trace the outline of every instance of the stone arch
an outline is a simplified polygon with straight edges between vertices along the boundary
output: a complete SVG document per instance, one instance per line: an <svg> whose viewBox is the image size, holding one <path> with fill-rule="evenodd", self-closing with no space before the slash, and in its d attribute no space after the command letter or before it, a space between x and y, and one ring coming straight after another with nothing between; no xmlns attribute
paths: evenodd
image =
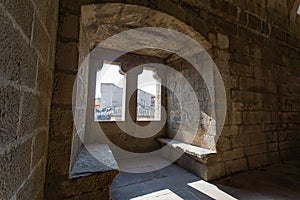
<svg viewBox="0 0 300 200"><path fill-rule="evenodd" d="M50 199L61 197L62 198L79 195L87 190L90 191L90 188L77 189L85 179L71 181L69 175L72 163L75 159L77 155L76 151L71 151L71 148L80 148L79 138L73 138L73 128L74 130L72 111L72 91L75 78L78 71L78 64L86 54L78 55L79 41L79 27L80 11L81 5L88 5L94 2L86 1L79 1L65 0L60 2L60 21L59 25L56 58L56 66L55 79L51 112L51 124L47 170L46 188L52 188L46 191L46 196ZM222 26L218 27L212 25L212 20L207 15L206 7L205 3L191 2L197 9L191 10L187 6L184 10L182 6L178 7L174 2L164 0L150 4L143 4L143 1L134 1L135 3L126 2L128 9L132 3L145 7L151 7L158 11L162 11L161 18L162 22L168 18L165 25L170 24L176 29L181 30L199 41L208 49L214 45L207 41L209 29L215 30L220 28L220 32L225 32L226 27ZM191 28L184 29L180 28L185 22L196 30L200 35L194 36ZM226 40L220 45L224 48L229 48ZM99 181L104 193L108 185L101 185ZM197 14L200 8L203 10L201 16ZM111 176L103 178L108 178L107 183L109 183ZM116 1L104 1L108 3L112 3ZM88 53L90 47L88 47L86 53ZM136 27L131 24L130 27Z"/></svg>
<svg viewBox="0 0 300 200"><path fill-rule="evenodd" d="M148 8L138 6L119 3L106 3L102 4L96 4L84 6L82 10L81 25L81 30L85 30L85 34L81 34L81 40L87 43L86 48L83 52L87 53L91 51L107 38L115 34L122 32L131 28L148 27L156 27L169 28L183 33L192 38L202 45L204 49L210 49L213 45L208 42L206 38L189 26L177 19L167 14ZM199 137L195 143L195 145L201 146L202 144L207 148L214 150L216 150L216 142L219 137L211 135L202 135L211 130L206 127L208 122L204 122L206 123L201 125L207 128L203 128L201 139L199 135ZM170 53L147 49L146 51L143 50L136 52L138 54L157 57L164 59L170 59L174 64L176 59L172 58ZM204 120L209 121L209 113L203 114ZM207 90L204 85L203 90ZM80 56L85 57L85 54ZM206 107L204 110L208 110Z"/></svg>

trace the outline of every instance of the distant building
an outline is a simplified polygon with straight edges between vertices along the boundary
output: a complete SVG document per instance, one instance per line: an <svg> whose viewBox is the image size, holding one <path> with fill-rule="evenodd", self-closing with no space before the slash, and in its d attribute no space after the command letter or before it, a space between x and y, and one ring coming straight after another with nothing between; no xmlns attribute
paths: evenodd
<svg viewBox="0 0 300 200"><path fill-rule="evenodd" d="M101 86L101 108L114 107L120 107L122 106L123 94L123 88L121 88L112 83L102 83Z"/></svg>
<svg viewBox="0 0 300 200"><path fill-rule="evenodd" d="M118 115L121 110L123 98L123 88L121 88L112 83L102 83L101 86L101 98L96 98L95 101L95 109L104 108L108 108L117 109L118 111ZM156 99L154 95L139 89L138 90L137 97L138 95L137 104L137 114L138 116L147 117L153 117L155 112L155 105Z"/></svg>

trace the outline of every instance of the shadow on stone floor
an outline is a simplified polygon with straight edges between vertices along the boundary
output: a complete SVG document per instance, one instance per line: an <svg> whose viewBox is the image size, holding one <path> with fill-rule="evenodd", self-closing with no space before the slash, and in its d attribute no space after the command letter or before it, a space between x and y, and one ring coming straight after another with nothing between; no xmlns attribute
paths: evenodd
<svg viewBox="0 0 300 200"><path fill-rule="evenodd" d="M237 174L229 177L213 181L209 183L180 167L173 164L169 166L157 171L139 174L127 173L121 172L115 179L111 189L111 196L112 200L124 200L129 199L142 200L160 199L173 200L180 199L197 200L202 199L206 200L217 199L223 200L230 199L247 199L251 200L256 199L300 199L300 192L299 188L300 182L300 161L291 161L270 166L256 170L250 171L246 173Z"/></svg>

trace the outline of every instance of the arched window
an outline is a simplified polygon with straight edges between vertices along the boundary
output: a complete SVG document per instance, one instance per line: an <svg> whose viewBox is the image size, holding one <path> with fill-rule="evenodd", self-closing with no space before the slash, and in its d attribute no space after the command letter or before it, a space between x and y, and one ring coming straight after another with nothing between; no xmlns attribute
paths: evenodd
<svg viewBox="0 0 300 200"><path fill-rule="evenodd" d="M157 74L156 70L151 68L144 67L143 72L138 76L137 95L137 121L160 121L161 119L161 79Z"/></svg>
<svg viewBox="0 0 300 200"><path fill-rule="evenodd" d="M125 83L126 77L125 73L121 71L120 65L116 64L112 64L108 62L104 62L103 66L101 70L97 72L96 81L95 101L94 114L94 121L125 121L125 93L126 95L125 87Z"/></svg>

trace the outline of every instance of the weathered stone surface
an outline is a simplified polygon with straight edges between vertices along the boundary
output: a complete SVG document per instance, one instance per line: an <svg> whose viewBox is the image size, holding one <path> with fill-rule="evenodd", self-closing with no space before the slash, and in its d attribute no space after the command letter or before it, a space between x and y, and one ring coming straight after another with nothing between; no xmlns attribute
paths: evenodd
<svg viewBox="0 0 300 200"><path fill-rule="evenodd" d="M260 155L255 155L247 158L248 160L250 170L251 169L264 166L268 163L267 162L266 154L258 154Z"/></svg>
<svg viewBox="0 0 300 200"><path fill-rule="evenodd" d="M109 189L111 188L105 188L105 189L94 191L86 193L76 196L74 196L67 199L70 200L80 200L84 199L91 200L96 199L100 197L103 199L110 199L110 191Z"/></svg>
<svg viewBox="0 0 300 200"><path fill-rule="evenodd" d="M78 60L76 59L74 59L74 57L78 57L79 53L78 47L77 43L71 42L67 42L69 43L58 43L57 47L56 62L56 68L59 69L73 71L77 71L78 67Z"/></svg>
<svg viewBox="0 0 300 200"><path fill-rule="evenodd" d="M49 112L52 89L52 75L53 71L44 69L53 67L53 62L48 64L49 54L49 49L52 49L52 56L54 53L54 39L56 35L55 29L51 34L52 42L48 37L49 35L44 28L45 22L45 17L50 9L47 5L51 4L45 0L39 0L38 6L34 4L38 1L22 0L11 1L5 0L0 0L0 38L1 42L0 49L0 99L1 103L0 108L0 171L0 199L9 199L12 197L16 199L43 199L43 192L45 176L45 167L46 159L43 160L43 164L36 164L46 153L47 132L41 138L39 134L33 142L33 137L39 128L48 130ZM51 15L58 13L58 7L51 7ZM37 62L39 57L39 61L44 60L43 64ZM57 27L55 21L51 27ZM57 15L53 20L57 20Z"/></svg>
<svg viewBox="0 0 300 200"><path fill-rule="evenodd" d="M71 138L70 136L68 137L52 137L51 140L49 136L49 138L48 147L49 145L48 152L48 159L51 160L48 164L47 166L47 170L49 174L58 175L63 175L63 179L64 178L68 177L70 164L69 162L65 162L66 159L70 159L71 152L71 148L69 148L72 142L66 139ZM59 157L59 159L53 159L56 158Z"/></svg>
<svg viewBox="0 0 300 200"><path fill-rule="evenodd" d="M79 34L79 18L77 15L69 14L66 13L61 16L62 23L60 27L59 25L58 34L62 37L68 39L73 39L78 40Z"/></svg>
<svg viewBox="0 0 300 200"><path fill-rule="evenodd" d="M20 104L19 104L21 97L18 91L14 88L10 86L4 85L0 87L0 117L1 115L0 122L0 147L3 147L7 145L15 140L17 135L17 130L19 118L19 114Z"/></svg>
<svg viewBox="0 0 300 200"><path fill-rule="evenodd" d="M226 150L223 154L223 158L225 162L226 161L242 158L245 157L245 152L243 147L238 148L234 149L227 151Z"/></svg>
<svg viewBox="0 0 300 200"><path fill-rule="evenodd" d="M19 137L23 136L27 134L33 133L33 132L38 126L38 120L39 116L38 109L39 101L38 96L35 95L30 93L24 93L22 99L22 105L20 129L18 135Z"/></svg>
<svg viewBox="0 0 300 200"><path fill-rule="evenodd" d="M71 174L70 173L71 178L76 178L88 176L96 173L100 173L117 170L118 172L119 168L118 165L111 151L108 146L109 145L101 144L103 145L98 144L100 145L90 145L82 147L77 157L77 158L72 167Z"/></svg>
<svg viewBox="0 0 300 200"><path fill-rule="evenodd" d="M36 166L36 165L41 159L42 158L46 155L48 142L48 133L45 131L38 131L35 137L34 138L33 142L32 157L32 161L31 165L32 167Z"/></svg>
<svg viewBox="0 0 300 200"><path fill-rule="evenodd" d="M71 105L72 103L72 99L73 89L75 81L76 76L71 74L59 73L60 74L56 74L54 80L54 86L53 101L51 102L58 104L67 104Z"/></svg>
<svg viewBox="0 0 300 200"><path fill-rule="evenodd" d="M52 132L51 137L56 136L62 135L62 136L71 134L73 130L73 124L74 122L72 110L67 110L56 108L57 109L52 109L50 122L51 126L51 130Z"/></svg>
<svg viewBox="0 0 300 200"><path fill-rule="evenodd" d="M248 170L248 164L251 169L279 161L280 156L286 159L290 157L291 148L292 134L288 137L282 134L279 139L278 130L297 129L299 115L291 113L300 111L299 105L298 85L299 79L298 69L287 73L282 73L276 70L282 68L282 72L299 65L298 52L296 42L290 45L297 48L292 50L276 42L280 40L283 44L287 38L291 41L286 24L287 16L277 20L278 16L286 16L285 1L270 1L266 2L261 0L245 1L193 1L176 2L163 0L158 2L146 2L147 6L170 14L162 14L151 10L146 18L144 25L149 26L157 26L179 30L183 30L182 26L175 18L183 21L188 20L188 24L192 26L205 37L210 36L210 44L213 48L217 47L222 53L211 54L221 70L221 74L224 79L228 102L235 102L234 106L230 107L226 123L231 126L225 127L224 131L217 144L218 155L222 153L222 157L212 165L207 165L216 173L210 176L216 178L225 174L229 174ZM143 11L149 9L124 9L122 14L118 13L121 6L106 4L104 10L101 4L98 11L92 10L91 14L102 11L104 17L99 19L100 23L93 19L89 28L93 42L91 48L111 35L127 29L129 27L119 27L125 24L132 27L140 26L145 15ZM59 43L71 40L77 42L78 38L79 2L61 0L61 9ZM54 104L70 104L71 87L68 80L72 76L57 71L57 80L54 92ZM205 109L210 100L205 100L206 89L192 70L186 70L186 66L178 62L176 67L188 78L201 98L201 107ZM66 135L72 134L71 126L70 113L55 113L57 107L53 107L54 116L61 116L63 122L57 126L53 125L55 130ZM67 174L67 166L60 168L59 164L67 165L56 159L58 152L51 154L50 163L57 162L51 166L51 170L61 174ZM187 165L201 175L208 174L208 166L198 166L188 158L177 162ZM176 129L181 119L181 112L172 112L170 128ZM124 134L119 134L117 130L112 130L114 140L123 143L129 137ZM179 110L178 102L169 93L168 102L173 102L172 109ZM53 138L53 146L60 144L60 150L67 151L60 142L62 138ZM198 145L203 145L212 138L203 141L203 137L197 137L195 141ZM119 22L118 17L122 16L124 24L102 24L103 21L110 23ZM60 63L67 61L62 58L64 53L58 52ZM70 184L66 180L62 185L67 189ZM65 196L69 196L73 191L68 190ZM68 152L60 158L67 159ZM129 1L133 4L143 4L135 1ZM280 5L285 9L278 12ZM92 1L83 1L86 5ZM271 2L275 5L265 6ZM222 158L226 160L226 163L221 162ZM69 62L77 62L77 58ZM91 191L91 195L99 192ZM87 193L88 198L94 198ZM67 141L64 145L71 145ZM108 125L105 130L110 130ZM58 134L54 130L53 135ZM205 124L204 128L209 127ZM173 132L169 131L171 136Z"/></svg>
<svg viewBox="0 0 300 200"><path fill-rule="evenodd" d="M147 8L142 8L142 7L138 10L137 11L135 6L128 5L123 8L123 11L120 18L120 22L118 23L123 23L128 26L141 26L147 15L149 11L149 9Z"/></svg>
<svg viewBox="0 0 300 200"><path fill-rule="evenodd" d="M17 195L17 199L25 200L30 199L42 199L40 198L44 195L39 193L43 193L44 189L43 183L44 185L45 172L46 164L46 160L45 158L39 162L38 165L36 165L31 175L20 190Z"/></svg>
<svg viewBox="0 0 300 200"><path fill-rule="evenodd" d="M246 158L242 158L240 159L232 160L225 163L225 166L227 174L231 174L243 171L246 171L248 169L247 165L247 161Z"/></svg>
<svg viewBox="0 0 300 200"><path fill-rule="evenodd" d="M42 25L39 19L39 18L36 17L34 23L34 28L32 40L32 44L38 51L42 59L46 62L48 61L49 54L50 48L50 39L46 33L46 31Z"/></svg>
<svg viewBox="0 0 300 200"><path fill-rule="evenodd" d="M21 28L24 33L30 41L32 29L33 16L34 12L33 6L30 0L18 0L11 2L13 1L7 0L1 0L0 3L2 3L10 15L14 18L17 23Z"/></svg>
<svg viewBox="0 0 300 200"><path fill-rule="evenodd" d="M47 11L49 10L48 7L48 2L43 0L33 0L33 2L37 8L37 12L39 17L38 18L42 21L43 25L46 21L47 17Z"/></svg>
<svg viewBox="0 0 300 200"><path fill-rule="evenodd" d="M222 49L227 49L229 46L229 40L227 36L219 33L217 35L217 43L218 47L220 47Z"/></svg>
<svg viewBox="0 0 300 200"><path fill-rule="evenodd" d="M30 172L31 152L31 145L32 141L33 140L29 139L28 140L21 144L12 148L10 151L2 155L0 155L0 169L1 173L0 192L0 198L3 199L10 199L13 195L15 190L17 190L20 186L22 182L26 179Z"/></svg>
<svg viewBox="0 0 300 200"><path fill-rule="evenodd" d="M52 69L45 64L39 59L38 64L38 73L36 85L37 90L43 94L47 96L51 96L52 95L53 81L54 73Z"/></svg>
<svg viewBox="0 0 300 200"><path fill-rule="evenodd" d="M15 81L23 85L30 87L34 87L35 82L36 74L37 57L33 49L28 46L23 40L22 37L18 31L14 29L12 23L8 21L8 19L1 14L0 17L0 39L2 44L0 48L1 48L0 53L0 63L2 67L0 68L1 77L6 78L4 79Z"/></svg>

